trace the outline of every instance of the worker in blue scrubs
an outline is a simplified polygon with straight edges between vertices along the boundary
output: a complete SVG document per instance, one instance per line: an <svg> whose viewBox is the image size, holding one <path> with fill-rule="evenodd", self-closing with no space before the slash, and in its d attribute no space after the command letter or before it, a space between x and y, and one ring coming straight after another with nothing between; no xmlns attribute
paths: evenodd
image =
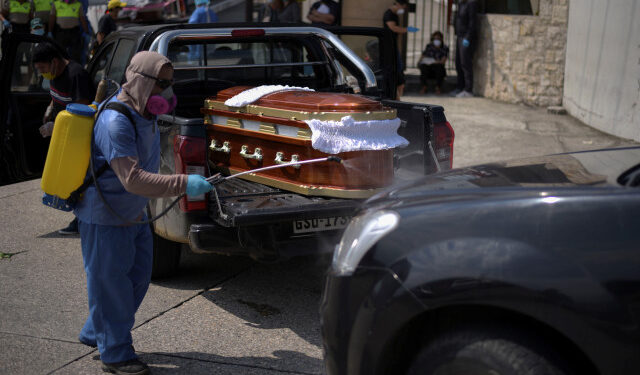
<svg viewBox="0 0 640 375"><path fill-rule="evenodd" d="M126 82L119 93L111 100L124 105L135 125L124 114L112 109L104 109L94 125L93 167L97 169L107 162L110 168L97 178L97 182L105 200L126 222L109 211L93 184L88 188L74 211L78 219L88 291L89 314L78 338L83 344L98 348L104 371L119 374L149 374L149 367L139 360L133 348L131 335L135 314L147 291L150 282L152 266L152 236L149 224L134 224L130 222L147 219L145 211L149 198L175 196L185 193L191 196L200 195L212 190L212 186L200 175L158 175L160 159L160 139L156 121L157 115L170 112L178 102L172 91L173 67L167 58L157 53L145 51L135 54L126 71Z"/></svg>

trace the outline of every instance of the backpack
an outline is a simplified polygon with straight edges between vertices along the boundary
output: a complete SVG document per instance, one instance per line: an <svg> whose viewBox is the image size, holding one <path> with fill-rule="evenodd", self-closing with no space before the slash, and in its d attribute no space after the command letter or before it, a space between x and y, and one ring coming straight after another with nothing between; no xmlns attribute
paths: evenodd
<svg viewBox="0 0 640 375"><path fill-rule="evenodd" d="M75 190L71 192L67 200L53 195L45 194L42 199L43 203L48 206L68 212L73 210L81 198L83 193L90 185L94 183L94 179L91 175L89 178L85 178L84 182ZM126 116L134 128L136 140L138 135L135 121L127 106L118 102L110 102L105 105L104 109L109 109L114 110ZM110 168L109 164L106 161L100 168L95 171L95 177L96 179L101 176L104 172Z"/></svg>

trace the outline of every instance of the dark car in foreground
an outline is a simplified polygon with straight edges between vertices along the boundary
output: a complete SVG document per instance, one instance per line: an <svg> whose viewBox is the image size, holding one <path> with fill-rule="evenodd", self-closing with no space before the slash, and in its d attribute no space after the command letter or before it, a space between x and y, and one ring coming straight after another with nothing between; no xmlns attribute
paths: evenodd
<svg viewBox="0 0 640 375"><path fill-rule="evenodd" d="M388 190L368 200L345 231L336 251L325 285L321 307L322 330L327 374L567 374L640 374L640 146L554 155L457 169L435 174Z"/></svg>

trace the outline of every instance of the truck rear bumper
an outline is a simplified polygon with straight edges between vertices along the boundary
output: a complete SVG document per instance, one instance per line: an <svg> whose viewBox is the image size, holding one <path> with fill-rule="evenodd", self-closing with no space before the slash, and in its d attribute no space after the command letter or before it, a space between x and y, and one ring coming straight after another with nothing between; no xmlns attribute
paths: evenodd
<svg viewBox="0 0 640 375"><path fill-rule="evenodd" d="M271 261L284 260L296 256L327 253L332 251L340 238L343 230L331 230L311 233L293 234L283 229L290 226L292 222L287 222L288 225L281 223L266 225L230 228L213 223L207 224L192 224L189 233L189 243L191 250L197 253L214 253L218 254L248 256L260 261Z"/></svg>

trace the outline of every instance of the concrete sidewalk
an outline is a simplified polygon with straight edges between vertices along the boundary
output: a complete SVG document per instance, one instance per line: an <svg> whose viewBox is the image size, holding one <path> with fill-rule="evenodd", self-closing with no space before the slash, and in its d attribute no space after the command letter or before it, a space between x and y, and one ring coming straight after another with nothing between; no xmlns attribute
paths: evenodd
<svg viewBox="0 0 640 375"><path fill-rule="evenodd" d="M412 93L402 97L402 101L444 106L446 116L456 135L454 143L454 167L459 167L500 160L591 149L637 145L638 143L606 134L590 127L568 115L558 115L547 113L546 108L532 107L519 104L504 103L480 97L468 98L455 98L443 95L420 95Z"/></svg>

